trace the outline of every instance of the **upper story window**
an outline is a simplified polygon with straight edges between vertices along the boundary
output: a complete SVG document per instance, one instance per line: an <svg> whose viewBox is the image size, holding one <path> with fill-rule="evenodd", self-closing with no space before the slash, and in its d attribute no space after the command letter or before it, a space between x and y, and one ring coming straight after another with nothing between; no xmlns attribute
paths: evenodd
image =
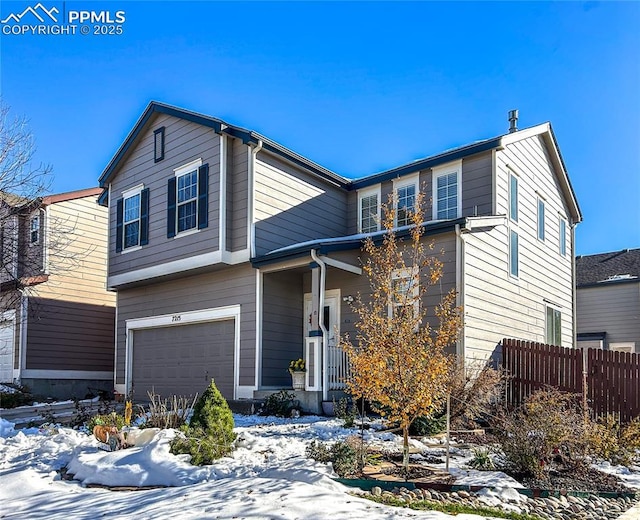
<svg viewBox="0 0 640 520"><path fill-rule="evenodd" d="M433 220L442 220L459 218L462 214L461 207L461 183L462 161L460 160L433 168Z"/></svg>
<svg viewBox="0 0 640 520"><path fill-rule="evenodd" d="M30 243L35 244L39 243L40 239L40 228L41 224L39 215L31 217L30 226Z"/></svg>
<svg viewBox="0 0 640 520"><path fill-rule="evenodd" d="M510 174L509 189L509 218L514 222L518 222L518 178L515 174Z"/></svg>
<svg viewBox="0 0 640 520"><path fill-rule="evenodd" d="M566 241L567 221L563 217L559 217L559 251L562 256L566 256L567 252Z"/></svg>
<svg viewBox="0 0 640 520"><path fill-rule="evenodd" d="M545 205L544 199L538 198L537 224L537 236L540 241L545 241Z"/></svg>
<svg viewBox="0 0 640 520"><path fill-rule="evenodd" d="M562 318L561 311L557 308L547 305L546 308L545 339L545 343L558 346L561 346L562 340L561 330Z"/></svg>
<svg viewBox="0 0 640 520"><path fill-rule="evenodd" d="M418 173L408 178L404 178L394 181L394 187L396 206L396 226L399 227L410 225L412 222L412 216L415 211L416 196L418 192Z"/></svg>
<svg viewBox="0 0 640 520"><path fill-rule="evenodd" d="M363 190L358 192L358 231L361 233L371 233L379 230L380 218L380 186L369 190Z"/></svg>
<svg viewBox="0 0 640 520"><path fill-rule="evenodd" d="M149 224L149 189L141 185L123 192L122 198L118 199L116 205L116 252L121 252L126 249L130 251L136 248L148 244Z"/></svg>
<svg viewBox="0 0 640 520"><path fill-rule="evenodd" d="M519 275L519 237L517 232L511 228L509 236L509 272L511 276L517 278Z"/></svg>
<svg viewBox="0 0 640 520"><path fill-rule="evenodd" d="M172 238L178 234L193 230L202 229L208 227L208 164L201 164L203 160L199 159L174 170L174 176L168 179L168 203L167 226L167 237Z"/></svg>
<svg viewBox="0 0 640 520"><path fill-rule="evenodd" d="M165 127L160 127L154 131L154 162L158 162L164 159L165 151Z"/></svg>

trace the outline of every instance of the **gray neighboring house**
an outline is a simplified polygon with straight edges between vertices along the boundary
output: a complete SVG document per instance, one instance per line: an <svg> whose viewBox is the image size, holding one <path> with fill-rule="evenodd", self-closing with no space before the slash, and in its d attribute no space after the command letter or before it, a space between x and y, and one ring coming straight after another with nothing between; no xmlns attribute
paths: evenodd
<svg viewBox="0 0 640 520"><path fill-rule="evenodd" d="M626 249L619 251L599 254L580 256L576 257L577 279L577 332L578 346L635 353L640 353L640 249Z"/></svg>
<svg viewBox="0 0 640 520"><path fill-rule="evenodd" d="M574 345L574 228L582 217L549 122L517 131L514 119L508 133L451 150L357 180L345 178L259 134L198 113L152 101L100 176L101 202L110 208L108 287L117 292L115 391L143 399L151 388L163 394L200 392L212 376L227 399L250 398L292 384L287 369L290 359L305 357L308 367L305 389L313 404L344 388L347 361L337 345L337 334L354 333L354 319L349 302L358 292L366 296L369 286L359 267L363 234L379 235L380 206L394 193L398 204L398 227L402 227L420 189L433 203L425 227L425 240L433 240L445 264L444 277L424 303L430 307L454 287L465 310L465 324L460 341L450 349L466 359L486 359L495 355L503 336Z"/></svg>

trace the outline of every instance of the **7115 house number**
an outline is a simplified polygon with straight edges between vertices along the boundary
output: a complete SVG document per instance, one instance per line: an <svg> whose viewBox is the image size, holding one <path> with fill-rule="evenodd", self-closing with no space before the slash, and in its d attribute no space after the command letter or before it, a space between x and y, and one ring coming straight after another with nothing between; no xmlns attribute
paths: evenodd
<svg viewBox="0 0 640 520"><path fill-rule="evenodd" d="M171 320L173 323L181 321L182 317L181 315L173 315L171 319Z"/></svg>

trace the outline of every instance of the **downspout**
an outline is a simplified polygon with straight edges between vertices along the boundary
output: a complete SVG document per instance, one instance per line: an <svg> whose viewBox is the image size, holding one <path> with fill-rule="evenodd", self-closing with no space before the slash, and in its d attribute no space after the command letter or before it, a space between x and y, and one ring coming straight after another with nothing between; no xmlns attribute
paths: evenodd
<svg viewBox="0 0 640 520"><path fill-rule="evenodd" d="M254 258L256 253L255 248L255 224L254 219L255 197L255 162L257 158L257 154L263 149L263 141L259 138L257 145L253 148L251 148L251 159L249 167L249 188L251 192L249 198L249 213L248 217L249 223L249 231L250 253L251 257Z"/></svg>
<svg viewBox="0 0 640 520"><path fill-rule="evenodd" d="M19 342L18 370L18 374L17 383L21 384L23 372L26 366L27 323L28 315L28 298L25 294L23 289L19 289L20 295L20 319Z"/></svg>
<svg viewBox="0 0 640 520"><path fill-rule="evenodd" d="M328 375L327 364L328 332L324 323L324 301L326 278L326 265L319 257L314 249L311 249L310 253L313 260L315 262L320 266L320 279L319 302L319 312L318 321L322 334L322 341L323 345L322 352L322 397L323 401L328 401Z"/></svg>
<svg viewBox="0 0 640 520"><path fill-rule="evenodd" d="M575 228L577 224L572 221L570 228L571 252L572 257L571 262L572 269L571 273L572 277L572 316L573 320L572 333L573 336L572 341L573 343L572 348L577 348L577 298L576 275L576 266L575 243ZM584 364L586 370L586 363L585 365Z"/></svg>
<svg viewBox="0 0 640 520"><path fill-rule="evenodd" d="M456 223L455 230L458 240L456 250L456 261L457 265L456 270L456 285L458 289L457 300L457 305L462 307L463 311L463 317L461 330L457 348L458 363L462 363L463 368L465 365L465 358L466 354L465 349L464 308L465 294L465 275L464 271L465 267L464 247L465 243L463 234L460 225Z"/></svg>

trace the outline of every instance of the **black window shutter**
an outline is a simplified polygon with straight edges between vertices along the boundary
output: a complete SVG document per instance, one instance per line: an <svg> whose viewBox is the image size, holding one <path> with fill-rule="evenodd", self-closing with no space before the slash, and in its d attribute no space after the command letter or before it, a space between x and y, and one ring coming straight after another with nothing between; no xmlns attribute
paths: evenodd
<svg viewBox="0 0 640 520"><path fill-rule="evenodd" d="M116 253L122 252L123 242L123 199L121 198L116 201Z"/></svg>
<svg viewBox="0 0 640 520"><path fill-rule="evenodd" d="M173 238L176 234L176 216L177 194L177 182L176 177L172 177L168 179L168 183L167 224L167 238Z"/></svg>
<svg viewBox="0 0 640 520"><path fill-rule="evenodd" d="M208 178L209 168L208 164L204 164L199 168L198 183L198 229L203 229L208 227L208 187L209 183Z"/></svg>
<svg viewBox="0 0 640 520"><path fill-rule="evenodd" d="M140 224L140 246L147 245L149 240L149 188L141 190Z"/></svg>

